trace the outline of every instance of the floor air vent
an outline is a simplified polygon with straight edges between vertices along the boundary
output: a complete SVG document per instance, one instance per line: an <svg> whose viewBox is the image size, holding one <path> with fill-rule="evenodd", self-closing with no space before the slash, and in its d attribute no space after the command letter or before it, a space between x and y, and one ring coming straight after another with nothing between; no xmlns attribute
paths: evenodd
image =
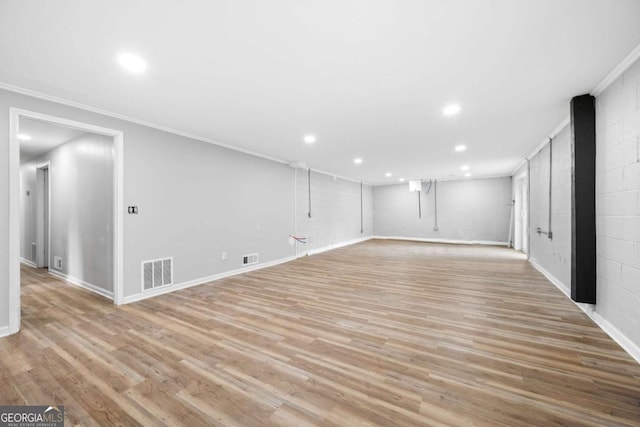
<svg viewBox="0 0 640 427"><path fill-rule="evenodd" d="M173 258L168 258L162 259L144 261L141 263L142 271L142 290L145 291L164 286L173 284Z"/></svg>
<svg viewBox="0 0 640 427"><path fill-rule="evenodd" d="M243 255L242 260L242 265L244 266L248 265L257 264L259 261L258 253L252 253L254 254Z"/></svg>

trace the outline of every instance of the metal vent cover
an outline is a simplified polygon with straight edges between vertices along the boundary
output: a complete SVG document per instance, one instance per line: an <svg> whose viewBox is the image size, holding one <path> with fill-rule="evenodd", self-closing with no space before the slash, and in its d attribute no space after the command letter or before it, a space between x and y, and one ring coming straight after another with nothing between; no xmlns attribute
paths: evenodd
<svg viewBox="0 0 640 427"><path fill-rule="evenodd" d="M144 261L141 264L141 281L142 291L146 291L164 286L173 284L173 258L163 258L165 259L160 259Z"/></svg>
<svg viewBox="0 0 640 427"><path fill-rule="evenodd" d="M250 254L244 255L242 257L242 265L244 266L248 265L257 264L259 261L259 257L258 253L254 253Z"/></svg>

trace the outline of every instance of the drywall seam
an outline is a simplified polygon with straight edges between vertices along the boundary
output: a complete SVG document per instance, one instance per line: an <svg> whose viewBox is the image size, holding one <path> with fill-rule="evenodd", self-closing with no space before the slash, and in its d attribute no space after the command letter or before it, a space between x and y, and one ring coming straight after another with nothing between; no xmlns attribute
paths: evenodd
<svg viewBox="0 0 640 427"><path fill-rule="evenodd" d="M592 320L635 360L640 364L640 348L616 328L594 310L594 305L574 302L570 297L570 289L537 262L535 258L530 258L529 260L533 267L541 273L554 285Z"/></svg>

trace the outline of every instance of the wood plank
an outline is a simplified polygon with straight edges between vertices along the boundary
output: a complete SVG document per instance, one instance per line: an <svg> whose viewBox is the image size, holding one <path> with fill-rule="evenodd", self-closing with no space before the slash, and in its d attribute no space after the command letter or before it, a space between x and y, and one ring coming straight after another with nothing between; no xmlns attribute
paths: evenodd
<svg viewBox="0 0 640 427"><path fill-rule="evenodd" d="M0 339L0 404L65 404L68 425L300 425L437 425L514 426L541 425L640 426L640 366L525 260L518 252L505 248L374 240L120 307L107 300L48 275L45 271L22 266L23 325L20 334Z"/></svg>

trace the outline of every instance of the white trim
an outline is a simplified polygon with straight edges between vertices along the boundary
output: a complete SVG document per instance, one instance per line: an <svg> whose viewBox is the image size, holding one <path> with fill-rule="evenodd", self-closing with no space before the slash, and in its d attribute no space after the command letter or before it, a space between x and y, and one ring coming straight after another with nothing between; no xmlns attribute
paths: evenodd
<svg viewBox="0 0 640 427"><path fill-rule="evenodd" d="M152 122L136 118L74 101L40 92L14 85L0 81L0 88L8 91L59 104L71 107L136 124L155 129L172 134L218 146L227 149L260 158L291 166L292 162L235 146L185 131L173 128ZM318 172L333 177L358 183L362 181L311 168L314 172ZM373 185L365 182L366 185Z"/></svg>
<svg viewBox="0 0 640 427"><path fill-rule="evenodd" d="M638 44L606 77L589 93L595 97L596 97L602 94L611 84L628 70L640 57L640 44ZM518 163L517 167L513 170L512 175L515 174L527 159L531 160L546 144L549 138L545 138L531 153ZM551 133L548 137L553 138L570 123L570 116L566 116Z"/></svg>
<svg viewBox="0 0 640 427"><path fill-rule="evenodd" d="M113 292L104 289L96 285L82 280L68 275L59 271L54 270L50 269L49 274L68 283L87 290L107 298L113 301Z"/></svg>
<svg viewBox="0 0 640 427"><path fill-rule="evenodd" d="M148 290L144 288L144 265L148 263L154 263L160 261L170 260L171 264L171 277L169 285L161 285L158 287L166 287L174 285L174 271L175 265L173 257L163 257L165 258L160 258L149 260L144 260L140 262L140 292L145 293L152 291L157 287L153 287ZM154 282L153 277L153 267L152 270L152 282ZM162 274L164 280L164 271Z"/></svg>
<svg viewBox="0 0 640 427"><path fill-rule="evenodd" d="M458 176L452 177L421 178L418 179L424 182L428 179L431 180L435 179L439 182L462 181L466 181L488 179L494 179L510 177L512 176L512 173L503 173L505 174L490 175L463 177ZM415 179L405 179L405 182L393 182L376 184L370 185L375 187L395 185L407 185L409 181L413 180Z"/></svg>
<svg viewBox="0 0 640 427"><path fill-rule="evenodd" d="M549 143L549 140L554 138L570 124L570 116L566 116L547 137L545 137L535 149L530 154L520 161L515 169L511 173L512 176L525 164L527 160L531 160L541 150Z"/></svg>
<svg viewBox="0 0 640 427"><path fill-rule="evenodd" d="M536 259L530 258L529 260L533 267L541 273L590 318L621 347L633 358L640 364L640 347L634 343L627 337L598 313L596 311L596 305L579 303L572 300L570 294L570 288L564 284L552 274L539 264Z"/></svg>
<svg viewBox="0 0 640 427"><path fill-rule="evenodd" d="M9 142L9 180L10 184L9 235L9 325L11 333L17 332L20 327L20 243L19 239L20 227L20 207L19 198L20 194L19 173L19 142L17 138L20 118L24 117L81 129L91 132L112 137L114 142L114 267L114 292L111 297L116 305L122 304L124 292L124 223L123 219L124 211L124 132L117 130L111 129L14 107L9 107L10 135Z"/></svg>
<svg viewBox="0 0 640 427"><path fill-rule="evenodd" d="M293 261L302 257L307 256L307 253L296 256L291 256L250 266L241 267L237 269L172 285L146 291L145 292L125 297L123 303L127 304L139 301L153 297L204 284L226 278L258 270ZM308 252L309 255L317 254L372 239L374 237L366 237L328 246Z"/></svg>
<svg viewBox="0 0 640 427"><path fill-rule="evenodd" d="M536 258L531 257L529 260L533 267L541 273L565 295L569 298L571 298L570 288L568 287L542 266Z"/></svg>
<svg viewBox="0 0 640 427"><path fill-rule="evenodd" d="M393 240L414 241L418 242L435 243L455 244L468 245L480 245L503 246L508 246L508 242L495 241L481 240L464 240L450 239L428 238L413 237L395 236L372 236L373 239Z"/></svg>
<svg viewBox="0 0 640 427"><path fill-rule="evenodd" d="M640 43L594 88L590 94L596 97L603 93L609 86L633 65L640 57Z"/></svg>
<svg viewBox="0 0 640 427"><path fill-rule="evenodd" d="M255 265L248 267L242 267L238 269L216 274L209 276L188 281L145 291L134 295L128 296L123 299L123 303L127 304L139 301L153 297L196 286L223 279L229 277L238 275L288 262L296 259L295 255L284 258Z"/></svg>
<svg viewBox="0 0 640 427"><path fill-rule="evenodd" d="M208 143L232 150L284 164L290 164L287 161L230 145L221 142L184 131L172 128L155 123L106 110L81 103L47 94L0 81L0 88L12 92L72 107L110 117L151 128L157 129L165 132Z"/></svg>
<svg viewBox="0 0 640 427"><path fill-rule="evenodd" d="M19 332L21 319L20 286L20 199L19 166L19 142L17 138L17 134L19 127L19 116L13 108L10 108L9 127L9 237L8 235L9 251L8 267L9 271L9 333L11 334Z"/></svg>
<svg viewBox="0 0 640 427"><path fill-rule="evenodd" d="M20 258L20 262L30 267L34 268L38 268L38 266L33 262L32 261L22 257Z"/></svg>
<svg viewBox="0 0 640 427"><path fill-rule="evenodd" d="M310 168L312 173L317 173L325 175L331 177L335 179L341 179L347 181L353 182L359 184L362 182L365 185L374 186L377 184L370 184L366 182L346 177L332 173L316 169L307 165L303 163L289 162L288 165L297 171L298 169L306 171Z"/></svg>
<svg viewBox="0 0 640 427"><path fill-rule="evenodd" d="M359 238L327 246L320 248L310 250L303 253L297 256L297 258L314 255L325 252L359 243L376 238L372 236L367 237Z"/></svg>
<svg viewBox="0 0 640 427"><path fill-rule="evenodd" d="M11 332L10 331L10 327L8 326L3 326L5 327L0 327L0 338L3 337L7 336L13 333Z"/></svg>
<svg viewBox="0 0 640 427"><path fill-rule="evenodd" d="M36 262L37 268L45 267L49 267L51 244L51 202L52 198L51 191L51 161L47 161L42 163L35 165L36 173L36 189L39 190L41 187L38 178L38 170L47 170L47 181L48 205L46 208L48 212L47 219L47 230L48 234L47 239L47 259L45 260L44 244L40 244L44 242L44 226L40 230L40 218L37 219L36 234L36 241L37 251ZM40 196L43 195L36 191L36 211L39 217L40 213L44 214L44 205L40 209L41 200ZM41 263L37 263L39 259Z"/></svg>

